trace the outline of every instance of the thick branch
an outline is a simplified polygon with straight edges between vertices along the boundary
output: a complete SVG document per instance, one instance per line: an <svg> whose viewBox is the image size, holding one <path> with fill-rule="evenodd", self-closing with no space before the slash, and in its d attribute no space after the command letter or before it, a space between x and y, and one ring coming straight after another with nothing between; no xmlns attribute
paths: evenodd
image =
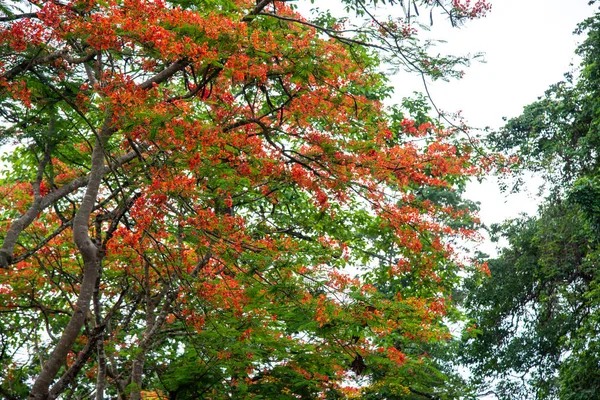
<svg viewBox="0 0 600 400"><path fill-rule="evenodd" d="M0 268L6 267L11 260L17 238L19 233L34 220L42 209L41 205L43 201L42 197L40 193L40 188L45 168L50 160L51 147L47 144L44 151L43 159L39 162L35 180L32 184L34 197L32 205L25 214L11 225L11 229L7 232L3 246L0 249ZM54 118L50 119L48 136L52 137L54 133ZM5 249L4 244L7 244L10 248Z"/></svg>
<svg viewBox="0 0 600 400"><path fill-rule="evenodd" d="M105 328L110 325L110 320L116 311L121 307L125 294L125 290L124 290L115 304L111 308L103 320L95 326L83 350L80 351L77 358L69 368L53 386L49 394L49 399L55 399L70 385L71 385L78 374L88 361L97 345L104 336Z"/></svg>
<svg viewBox="0 0 600 400"><path fill-rule="evenodd" d="M155 337L164 323L168 315L172 308L172 303L177 297L179 291L172 289L167 295L165 299L161 310L158 316L157 315L152 325L147 325L143 338L139 346L138 353L132 365L131 382L134 386L130 396L131 400L141 400L141 395L143 370L146 354L151 347Z"/></svg>
<svg viewBox="0 0 600 400"><path fill-rule="evenodd" d="M28 18L38 18L37 13L22 13L24 14L19 14L11 15L3 17L0 17L0 22L7 22Z"/></svg>
<svg viewBox="0 0 600 400"><path fill-rule="evenodd" d="M162 71L139 85L140 89L149 89L156 85L166 81L176 73L184 69L188 64L185 60L178 60L173 63Z"/></svg>
<svg viewBox="0 0 600 400"><path fill-rule="evenodd" d="M99 250L89 235L89 219L95 203L104 172L104 147L109 137L113 134L114 130L109 124L110 118L107 117L101 130L97 137L92 155L91 173L83 200L73 222L73 235L75 243L83 259L84 265L83 277L77 302L73 314L60 339L36 380L29 396L29 400L44 400L48 398L48 391L51 384L59 370L65 362L68 353L79 334L90 308L90 304L99 270L98 271Z"/></svg>
<svg viewBox="0 0 600 400"><path fill-rule="evenodd" d="M258 0L254 9L247 15L241 20L245 22L251 22L253 18L264 10L269 4L273 2L273 0Z"/></svg>
<svg viewBox="0 0 600 400"><path fill-rule="evenodd" d="M133 362L131 376L131 383L136 385L131 394L131 400L137 400L141 399L141 395L143 372L143 368L146 354L151 348L156 336L162 327L168 315L171 311L173 302L177 299L179 292L174 286L168 292L162 306L161 310L156 318L147 318L148 322L152 321L151 325L147 323L146 330L143 335L136 358ZM213 254L209 251L198 262L194 269L194 275L205 266L207 266ZM148 309L148 314L152 311Z"/></svg>
<svg viewBox="0 0 600 400"><path fill-rule="evenodd" d="M19 218L13 221L6 235L0 251L0 268L8 268L8 266L21 259L13 260L14 249L19 236L36 218L43 210L66 196L76 190L87 185L90 179L91 174L75 179L68 184L48 194L39 200L35 200L27 211ZM124 164L136 158L136 153L132 151L118 158L112 164L101 167L99 171L103 176L111 170Z"/></svg>
<svg viewBox="0 0 600 400"><path fill-rule="evenodd" d="M13 79L20 74L28 70L37 65L46 64L61 58L72 64L80 64L92 60L98 52L94 51L80 57L70 57L67 50L62 50L45 55L33 58L34 59L25 60L18 64L2 75L2 79L9 81Z"/></svg>
<svg viewBox="0 0 600 400"><path fill-rule="evenodd" d="M78 353L78 357L69 368L54 385L49 393L48 398L50 400L56 399L74 380L83 367L84 367L94 351L98 342L103 336L105 325L96 326L91 336L82 350Z"/></svg>

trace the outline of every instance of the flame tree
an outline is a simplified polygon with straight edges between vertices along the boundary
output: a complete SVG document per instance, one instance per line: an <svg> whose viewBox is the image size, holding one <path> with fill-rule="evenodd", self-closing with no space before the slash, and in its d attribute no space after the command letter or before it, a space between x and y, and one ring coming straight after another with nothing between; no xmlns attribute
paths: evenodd
<svg viewBox="0 0 600 400"><path fill-rule="evenodd" d="M345 0L341 4L354 19L336 19L324 11L307 20L287 2L268 0L88 0L69 1L1 1L0 34L0 140L8 146L0 188L0 359L2 364L0 394L9 399L101 398L341 398L355 396L452 396L453 379L429 353L451 336L444 323L454 315L450 295L461 265L451 246L453 239L472 236L473 219L463 206L450 199L476 169L468 145L427 117L421 101L407 104L415 114L381 103L391 91L379 69L382 61L433 78L453 76L466 60L459 57L431 57L412 25L416 12L439 9L455 23L484 14L490 7L484 2L453 1L389 2L389 10L404 10L401 18L377 17L375 3Z"/></svg>

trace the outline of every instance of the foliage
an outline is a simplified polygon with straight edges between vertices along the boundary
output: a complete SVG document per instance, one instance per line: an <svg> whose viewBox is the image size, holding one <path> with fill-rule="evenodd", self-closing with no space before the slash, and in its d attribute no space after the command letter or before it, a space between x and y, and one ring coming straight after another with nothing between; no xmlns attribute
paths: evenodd
<svg viewBox="0 0 600 400"><path fill-rule="evenodd" d="M363 394L368 398L455 398L466 394L464 384L452 370L447 322L457 318L450 296L463 266L453 249L453 240L474 237L476 222L458 196L469 176L479 171L455 130L434 124L420 100L389 108L382 104L391 91L379 69L381 59L435 78L454 75L465 59L429 56L405 23L382 22L370 14L375 3L344 1L357 25L320 15L308 21L285 1L199 0L36 1L3 1L0 34L0 140L11 147L3 159L7 170L0 183L0 363L0 393L7 398L203 398L345 398ZM488 10L487 4L455 1L420 1L420 7L444 7L453 18L474 18Z"/></svg>
<svg viewBox="0 0 600 400"><path fill-rule="evenodd" d="M489 378L481 381L487 385L492 385L493 378L506 379L504 389L498 388L498 398L522 398L515 395L514 386L524 388L523 399L535 395L541 398L551 397L556 383L555 374L560 369L565 353L573 350L573 342L579 338L581 325L593 309L593 304L588 297L596 275L590 253L595 246L595 240L581 210L568 202L557 202L548 204L541 208L539 217L524 217L506 222L501 226L496 227L495 233L508 241L508 245L502 251L497 259L488 260L491 277L480 282L471 282L468 288L471 294L466 303L475 331L465 338L468 349L466 360L474 364L476 376ZM509 376L519 377L516 381Z"/></svg>

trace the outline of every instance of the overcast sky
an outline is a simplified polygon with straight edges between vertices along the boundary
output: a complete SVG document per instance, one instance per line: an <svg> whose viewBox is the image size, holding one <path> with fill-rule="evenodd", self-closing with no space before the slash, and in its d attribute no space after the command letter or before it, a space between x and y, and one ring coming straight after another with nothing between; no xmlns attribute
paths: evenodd
<svg viewBox="0 0 600 400"><path fill-rule="evenodd" d="M502 117L517 117L524 106L536 100L552 84L562 80L565 72L572 70L571 64L580 62L575 58L574 49L583 38L571 34L578 23L592 15L596 8L587 5L588 0L489 0L492 4L492 11L485 18L469 22L459 29L451 29L445 21L435 21L431 34L448 42L439 48L449 55L485 52L485 63L473 63L462 80L445 83L435 83L430 86L431 94L438 107L445 111L461 111L470 126L496 128L502 125ZM507 218L516 216L521 212L534 213L538 204L535 195L536 183L532 184L530 192L507 196L499 191L497 181L492 177L482 184L474 184L469 187L467 197L481 202L481 219L487 224L501 221ZM420 90L419 80L400 76L393 80L398 101L415 90ZM495 247L488 243L482 246L482 250L491 253Z"/></svg>

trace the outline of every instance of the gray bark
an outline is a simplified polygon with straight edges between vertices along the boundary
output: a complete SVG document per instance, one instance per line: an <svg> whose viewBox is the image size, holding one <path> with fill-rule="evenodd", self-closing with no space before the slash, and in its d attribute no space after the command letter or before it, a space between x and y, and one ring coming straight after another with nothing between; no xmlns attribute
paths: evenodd
<svg viewBox="0 0 600 400"><path fill-rule="evenodd" d="M131 393L130 400L140 400L141 396L143 373L143 368L147 352L151 349L155 339L172 309L173 304L177 298L179 292L177 286L177 281L175 278L172 285L166 287L166 296L160 296L159 299L164 297L165 299L158 315L155 315L157 304L147 298L148 309L147 307L146 329L143 335L136 358L132 364L131 383L135 384L135 388ZM194 276L201 269L208 264L212 256L212 252L208 252L199 260L192 273Z"/></svg>
<svg viewBox="0 0 600 400"><path fill-rule="evenodd" d="M84 264L83 278L74 311L68 324L34 384L29 396L29 400L47 400L49 389L59 370L64 365L68 353L79 334L90 309L90 305L96 281L99 274L98 265L100 253L98 248L89 235L89 219L96 201L102 178L105 173L104 158L104 145L114 131L110 126L108 117L97 137L92 155L92 162L89 180L83 200L73 222L73 235L75 243L82 257Z"/></svg>
<svg viewBox="0 0 600 400"><path fill-rule="evenodd" d="M35 198L34 196L34 201L28 210L20 217L13 221L6 235L0 251L0 268L7 268L12 264L15 245L22 231L26 229L37 217L42 211L64 197L89 183L92 173L76 179L43 197ZM106 174L113 169L130 161L136 158L136 151L131 151L118 158L112 163L106 166L102 165L98 170L102 176Z"/></svg>

